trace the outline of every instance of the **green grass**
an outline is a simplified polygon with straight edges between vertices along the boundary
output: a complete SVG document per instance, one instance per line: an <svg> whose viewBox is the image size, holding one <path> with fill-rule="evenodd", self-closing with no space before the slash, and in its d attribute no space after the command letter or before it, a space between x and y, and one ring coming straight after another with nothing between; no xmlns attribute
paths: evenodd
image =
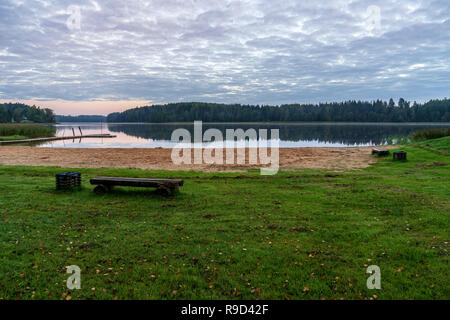
<svg viewBox="0 0 450 320"><path fill-rule="evenodd" d="M10 136L0 136L0 141L4 141L19 140L27 139L27 137L26 136L16 135L12 135Z"/></svg>
<svg viewBox="0 0 450 320"><path fill-rule="evenodd" d="M83 189L78 192L57 192L54 188L54 174L64 170L56 168L1 166L0 174L0 298L15 299L106 299L358 299L372 298L383 299L450 299L450 284L448 250L450 223L449 157L437 149L448 149L450 140L449 136L441 141L428 142L429 146L415 145L401 148L408 152L408 162L396 162L389 157L364 170L340 172L309 170L297 172L284 172L272 177L261 177L255 169L245 173L213 173L152 171L117 169L79 169L83 174ZM93 193L88 180L97 175L148 177L183 178L186 184L174 198L164 198L149 190L119 188L112 193L100 196ZM65 272L68 265L77 265L82 269L81 290L67 290L65 282L69 275ZM367 290L367 265L378 265L381 269L381 290Z"/></svg>
<svg viewBox="0 0 450 320"><path fill-rule="evenodd" d="M449 137L444 137L442 138L430 140L422 141L418 143L419 146L427 148L431 150L437 151L439 152L450 153L450 148Z"/></svg>
<svg viewBox="0 0 450 320"><path fill-rule="evenodd" d="M54 127L45 125L29 124L0 124L0 139L5 140L14 140L10 138L13 136L18 136L22 138L30 138L49 137L54 136L56 131Z"/></svg>
<svg viewBox="0 0 450 320"><path fill-rule="evenodd" d="M415 141L420 141L434 139L450 136L450 128L439 128L435 129L427 129L414 132L411 136L412 140Z"/></svg>

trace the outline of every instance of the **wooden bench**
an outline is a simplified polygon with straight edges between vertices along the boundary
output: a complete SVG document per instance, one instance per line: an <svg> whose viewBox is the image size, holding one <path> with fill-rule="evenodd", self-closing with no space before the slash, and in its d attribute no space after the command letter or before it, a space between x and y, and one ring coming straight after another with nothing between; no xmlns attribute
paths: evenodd
<svg viewBox="0 0 450 320"><path fill-rule="evenodd" d="M389 150L380 148L375 148L373 149L372 150L372 154L376 154L380 156L384 156L389 155Z"/></svg>
<svg viewBox="0 0 450 320"><path fill-rule="evenodd" d="M157 191L166 196L170 195L181 186L183 186L184 182L183 180L165 179L153 179L137 178L115 177L98 177L90 180L91 185L98 185L94 188L94 192L100 194L105 193L111 190L116 186L142 187L151 188L157 188Z"/></svg>

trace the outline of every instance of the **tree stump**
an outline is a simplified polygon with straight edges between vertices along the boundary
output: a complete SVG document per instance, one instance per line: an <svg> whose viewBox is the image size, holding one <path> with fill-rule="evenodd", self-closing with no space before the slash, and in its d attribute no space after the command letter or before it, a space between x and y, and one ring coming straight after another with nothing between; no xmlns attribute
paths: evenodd
<svg viewBox="0 0 450 320"><path fill-rule="evenodd" d="M407 152L401 151L397 151L399 152L394 152L393 155L393 159L396 160L407 160Z"/></svg>
<svg viewBox="0 0 450 320"><path fill-rule="evenodd" d="M80 188L81 186L81 173L77 172L62 172L64 173L60 173L56 174L56 189L59 190L69 190L75 188Z"/></svg>

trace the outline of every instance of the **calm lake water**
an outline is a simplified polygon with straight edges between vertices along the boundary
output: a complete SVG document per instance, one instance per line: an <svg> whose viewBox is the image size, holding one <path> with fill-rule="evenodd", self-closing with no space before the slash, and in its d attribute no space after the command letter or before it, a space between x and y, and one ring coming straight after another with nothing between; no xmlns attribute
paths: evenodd
<svg viewBox="0 0 450 320"><path fill-rule="evenodd" d="M382 145L393 142L399 138L408 136L411 132L428 128L435 128L450 127L450 123L428 124L404 123L400 124L384 123L380 124L346 123L301 123L279 124L251 123L209 124L203 123L203 132L211 128L219 129L225 138L226 129L241 129L245 130L252 128L256 130L267 129L270 138L270 129L279 129L280 147L337 147ZM72 127L78 135L80 126L83 134L109 133L118 136L114 138L90 138L71 140L61 140L39 144L38 147L72 148L172 148L177 143L171 141L172 132L176 129L186 129L190 132L193 140L194 132L194 124L164 124L130 123L64 123L56 125L57 131L57 136L72 136Z"/></svg>

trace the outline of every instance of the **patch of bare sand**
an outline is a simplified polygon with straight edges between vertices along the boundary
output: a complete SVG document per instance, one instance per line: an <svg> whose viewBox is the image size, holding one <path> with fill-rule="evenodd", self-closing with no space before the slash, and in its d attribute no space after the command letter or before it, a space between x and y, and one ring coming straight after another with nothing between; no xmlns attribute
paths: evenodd
<svg viewBox="0 0 450 320"><path fill-rule="evenodd" d="M42 148L22 146L0 146L0 165L48 166L82 168L125 168L169 170L230 171L238 171L248 167L258 168L262 166L258 164L248 164L249 149L246 149L246 165L213 164L185 165L175 165L171 159L172 149L91 149L53 148ZM372 147L349 147L345 148L280 148L280 167L284 169L318 168L330 170L362 169L377 161L371 154Z"/></svg>

